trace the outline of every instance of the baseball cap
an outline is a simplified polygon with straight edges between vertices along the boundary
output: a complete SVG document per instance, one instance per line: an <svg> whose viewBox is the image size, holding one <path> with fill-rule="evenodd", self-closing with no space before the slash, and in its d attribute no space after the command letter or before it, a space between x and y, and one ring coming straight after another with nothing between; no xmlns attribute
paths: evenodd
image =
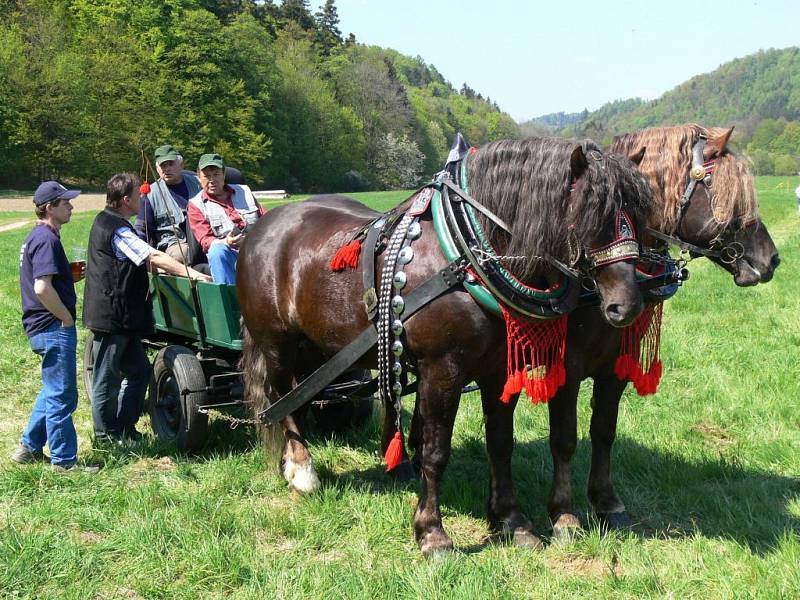
<svg viewBox="0 0 800 600"><path fill-rule="evenodd" d="M33 201L36 206L41 206L59 199L72 199L78 196L82 192L79 190L69 190L58 182L54 181L46 181L39 185L35 192Z"/></svg>
<svg viewBox="0 0 800 600"><path fill-rule="evenodd" d="M198 162L198 169L201 170L209 166L215 166L224 169L224 162L222 158L219 154L213 153L208 153L201 156Z"/></svg>
<svg viewBox="0 0 800 600"><path fill-rule="evenodd" d="M156 164L159 165L163 162L173 160L177 160L182 157L174 146L167 144L161 146L155 150L155 154L154 155Z"/></svg>

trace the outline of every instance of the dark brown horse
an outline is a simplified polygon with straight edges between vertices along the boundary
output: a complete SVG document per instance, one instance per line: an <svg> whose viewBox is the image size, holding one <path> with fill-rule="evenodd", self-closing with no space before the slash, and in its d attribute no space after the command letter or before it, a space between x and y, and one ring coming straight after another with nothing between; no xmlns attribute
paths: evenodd
<svg viewBox="0 0 800 600"><path fill-rule="evenodd" d="M651 183L657 206L649 224L651 228L690 243L697 252L715 249L710 258L731 273L737 286L746 286L769 281L780 261L774 243L758 215L753 179L745 163L727 148L732 129L706 128L696 125L678 127L649 129L616 138L610 150L621 153L647 147L639 168ZM609 326L595 308L580 308L570 315L566 356L567 382L549 403L550 441L554 470L548 509L555 536L566 535L580 524L573 508L570 465L577 441L576 406L580 382L590 376L593 380L592 415L590 429L592 448L591 468L588 483L588 499L600 521L612 527L628 526L630 518L611 481L611 449L615 438L619 401L628 381L615 376L615 363L619 355L623 331ZM705 163L697 174L696 185L688 187L693 161L695 166ZM660 239L654 238L648 241L656 245Z"/></svg>
<svg viewBox="0 0 800 600"><path fill-rule="evenodd" d="M372 325L364 311L362 277L356 269L335 273L329 268L332 255L378 214L352 199L332 194L271 210L248 235L238 261L237 285L243 320L243 365L247 399L259 407L272 403L292 389L293 384ZM613 240L619 212L624 209L638 227L649 218L652 202L650 187L628 158L603 154L589 141L580 146L564 140L536 138L497 142L474 152L469 162L470 193L511 227L511 237L483 223L491 242L500 254L513 253L527 258L514 274L522 283L554 282L561 274L548 263L534 258L548 255L567 263L575 242L587 248L601 248ZM499 401L506 376L506 331L503 321L480 307L460 286L434 300L405 322L404 345L417 374L421 446L422 489L414 520L416 538L424 554L453 547L443 528L439 506L440 482L449 458L452 430L463 385L474 380L480 385L486 418L487 445L491 464L490 522L495 528L513 536L514 542L528 546L540 543L514 497L511 481L512 420L513 406ZM592 274L602 298L599 311L618 327L630 323L641 311L643 305L630 260L598 268ZM304 493L319 485L305 440L291 415L264 434L279 446L282 472L290 486ZM414 243L414 260L406 265L407 291L411 291L448 264L438 241L428 211L421 217L421 235ZM358 366L375 368L376 353L373 349ZM411 204L409 199L392 212L405 213ZM383 254L376 261L376 272L382 272Z"/></svg>

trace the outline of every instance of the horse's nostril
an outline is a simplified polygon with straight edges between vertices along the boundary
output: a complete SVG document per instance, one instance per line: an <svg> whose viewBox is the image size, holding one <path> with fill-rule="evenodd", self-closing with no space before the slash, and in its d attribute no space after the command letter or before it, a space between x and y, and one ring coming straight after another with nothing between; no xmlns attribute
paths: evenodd
<svg viewBox="0 0 800 600"><path fill-rule="evenodd" d="M781 260L778 254L774 254L771 260L771 265L773 269L777 268L780 264Z"/></svg>

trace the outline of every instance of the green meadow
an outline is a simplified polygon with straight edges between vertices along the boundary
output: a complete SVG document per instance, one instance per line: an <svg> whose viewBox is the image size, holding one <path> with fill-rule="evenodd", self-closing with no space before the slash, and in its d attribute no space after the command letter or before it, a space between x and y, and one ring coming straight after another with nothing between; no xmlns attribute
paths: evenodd
<svg viewBox="0 0 800 600"><path fill-rule="evenodd" d="M425 561L413 541L412 518L419 484L396 485L385 478L379 450L379 421L332 440L309 428L310 444L323 485L320 491L302 498L293 494L264 458L252 430L213 420L208 448L200 456L183 456L149 437L137 445L105 451L92 450L90 409L82 388L76 417L81 460L103 463L100 475L56 475L45 465L15 466L6 459L17 443L40 385L39 360L30 350L20 324L18 254L29 227L0 232L0 552L0 598L162 598L166 599L239 598L791 598L800 597L800 276L800 223L793 192L798 178L757 178L762 215L781 252L782 264L771 283L745 289L734 286L731 276L702 259L691 263L691 278L665 309L662 353L666 372L658 394L643 399L628 391L622 401L613 465L616 487L636 523L630 532L601 535L590 517L584 491L589 467L589 384L584 383L579 408L579 443L574 462L574 486L587 530L569 542L548 543L543 551L524 551L492 540L484 518L488 494L488 471L479 398L472 394L463 396L442 496L444 521L458 549L442 560ZM518 497L541 535L550 531L545 509L552 471L546 408L521 402L516 415L514 467ZM62 231L65 249L85 245L93 215L76 213ZM384 211L405 197L405 193L361 194L364 201ZM33 215L0 215L0 225ZM148 417L142 417L139 428L149 433Z"/></svg>

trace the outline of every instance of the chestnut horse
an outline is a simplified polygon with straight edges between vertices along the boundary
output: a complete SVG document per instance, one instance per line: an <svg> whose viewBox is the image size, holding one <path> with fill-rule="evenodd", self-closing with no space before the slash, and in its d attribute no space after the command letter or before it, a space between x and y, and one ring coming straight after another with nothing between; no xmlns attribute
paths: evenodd
<svg viewBox="0 0 800 600"><path fill-rule="evenodd" d="M242 361L246 399L260 409L288 393L296 382L373 325L364 310L362 276L356 269L331 273L330 260L360 229L381 215L353 200L339 195L325 195L274 209L259 221L242 246L238 262L237 287L241 308L244 345ZM603 154L592 142L577 144L555 138L497 141L472 153L469 163L470 193L511 227L511 236L484 221L487 237L499 254L519 254L526 259L513 275L524 284L553 284L563 276L551 263L535 258L548 256L569 264L576 243L586 249L603 247L614 240L620 211L625 211L637 228L648 220L653 201L650 186L627 157ZM491 496L488 516L493 527L511 536L520 545L539 545L529 520L522 514L511 486L512 405L499 402L506 376L506 331L504 322L478 305L461 285L433 300L405 322L404 346L418 378L418 406L422 422L421 449L422 488L414 520L416 540L425 555L453 547L443 527L439 505L440 483L450 455L452 430L463 385L474 380L480 386L486 418L487 446L491 464ZM601 296L600 312L617 327L630 324L644 307L632 259L609 264L590 271ZM297 420L291 415L264 432L265 443L281 453L276 457L290 486L305 493L320 485ZM411 291L447 265L428 210L420 218L421 234L414 244L414 260L406 265L406 291ZM375 369L377 353L374 348L356 366ZM413 198L393 209L392 214L406 213ZM381 274L384 254L376 257L376 273Z"/></svg>
<svg viewBox="0 0 800 600"><path fill-rule="evenodd" d="M695 124L676 127L647 129L615 138L610 151L623 153L647 147L639 168L652 184L656 205L648 227L686 243L693 254L708 253L713 261L731 273L737 286L746 286L769 281L780 261L773 241L758 215L753 179L745 163L727 148L732 129L706 128ZM554 536L567 535L580 524L573 507L570 464L577 442L576 406L580 382L590 376L593 380L592 414L590 428L592 451L588 490L590 504L603 526L621 527L630 525L630 518L611 481L611 449L615 439L619 402L628 380L620 380L615 373L615 363L619 355L623 331L609 326L595 308L580 308L570 314L566 355L567 382L549 403L550 443L553 460L553 480L548 505ZM695 185L689 186L693 164L700 168L695 174ZM660 238L650 238L649 243L658 244Z"/></svg>

